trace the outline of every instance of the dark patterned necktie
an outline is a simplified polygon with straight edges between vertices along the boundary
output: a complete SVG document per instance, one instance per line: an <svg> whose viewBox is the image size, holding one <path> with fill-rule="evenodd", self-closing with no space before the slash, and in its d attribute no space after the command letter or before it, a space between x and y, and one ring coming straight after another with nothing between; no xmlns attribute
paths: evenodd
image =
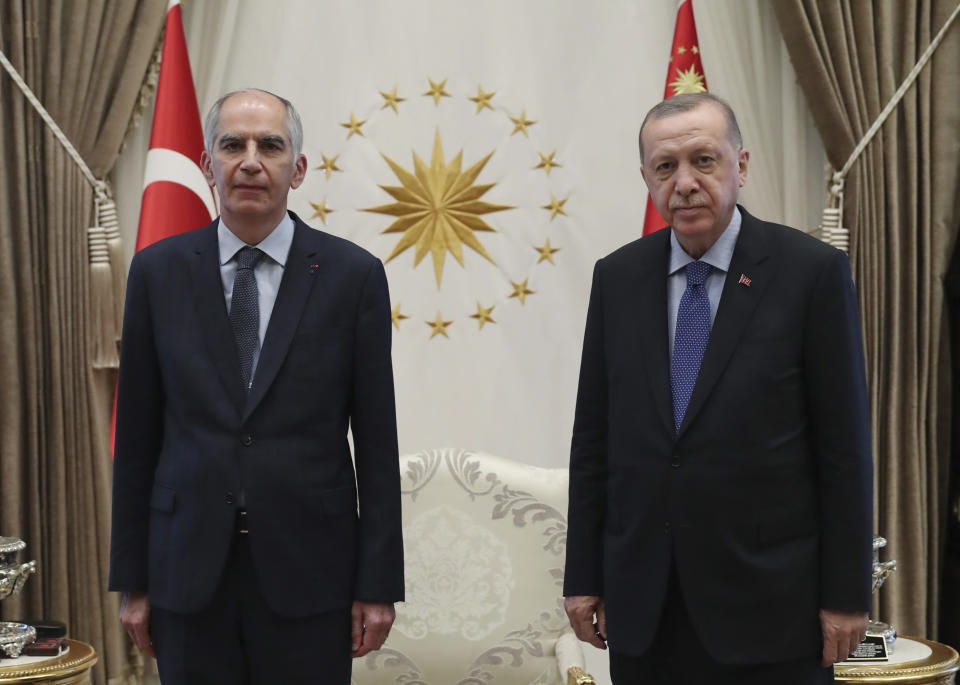
<svg viewBox="0 0 960 685"><path fill-rule="evenodd" d="M261 249L245 246L236 253L237 269L233 285L229 318L235 337L240 363L241 376L245 390L249 390L253 371L252 366L259 344L259 302L258 289L254 273L256 265L264 255Z"/></svg>
<svg viewBox="0 0 960 685"><path fill-rule="evenodd" d="M671 380L675 429L679 432L694 387L709 338L711 326L709 298L706 291L705 282L711 270L711 266L705 262L695 261L686 265L687 286L683 294L678 308L674 344L673 357L671 363Z"/></svg>

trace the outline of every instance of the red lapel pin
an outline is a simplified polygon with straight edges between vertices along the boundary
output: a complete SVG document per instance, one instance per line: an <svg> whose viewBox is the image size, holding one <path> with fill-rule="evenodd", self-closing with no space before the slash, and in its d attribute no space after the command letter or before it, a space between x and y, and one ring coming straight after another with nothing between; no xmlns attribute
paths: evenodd
<svg viewBox="0 0 960 685"><path fill-rule="evenodd" d="M747 287L751 286L751 279L746 276L745 274L741 274L738 283Z"/></svg>

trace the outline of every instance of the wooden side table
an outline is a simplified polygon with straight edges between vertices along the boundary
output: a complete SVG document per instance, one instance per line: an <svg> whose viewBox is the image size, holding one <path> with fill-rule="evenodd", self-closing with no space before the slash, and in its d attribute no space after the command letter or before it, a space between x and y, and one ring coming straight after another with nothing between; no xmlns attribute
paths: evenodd
<svg viewBox="0 0 960 685"><path fill-rule="evenodd" d="M97 661L98 657L92 646L83 642L68 640L69 650L60 656L43 659L20 659L0 661L0 685L14 684L41 683L51 685L87 685L91 683L90 671Z"/></svg>
<svg viewBox="0 0 960 685"><path fill-rule="evenodd" d="M940 643L917 638L901 636L897 641L895 651L890 661L882 663L844 663L836 665L834 669L836 682L855 683L912 684L954 685L960 664L960 658L955 650L948 646Z"/></svg>

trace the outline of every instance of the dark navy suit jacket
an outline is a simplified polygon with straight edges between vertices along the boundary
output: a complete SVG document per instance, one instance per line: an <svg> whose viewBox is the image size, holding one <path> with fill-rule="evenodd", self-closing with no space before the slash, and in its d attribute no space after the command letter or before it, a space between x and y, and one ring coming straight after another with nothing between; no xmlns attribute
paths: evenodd
<svg viewBox="0 0 960 685"><path fill-rule="evenodd" d="M200 610L213 597L234 533L238 493L245 492L251 555L261 590L272 610L292 618L347 607L355 600L394 602L403 598L402 546L396 425L391 357L391 322L386 276L380 261L352 243L312 229L291 213L295 223L294 237L250 392L244 391L221 283L216 223L159 242L135 254L128 280L118 390L110 578L111 591L148 591L151 604L184 614ZM348 425L354 438L353 461L347 439Z"/></svg>
<svg viewBox="0 0 960 685"><path fill-rule="evenodd" d="M673 429L667 326L667 274L669 229L635 241L599 261L595 268L585 336L570 464L570 506L564 594L605 597L610 648L625 654L642 655L655 635L672 564L698 634L713 657L724 663L757 663L789 660L815 654L820 648L819 609L867 611L871 605L872 465L864 365L856 299L846 255L799 231L755 219L741 207L742 225L696 385L679 433Z"/></svg>

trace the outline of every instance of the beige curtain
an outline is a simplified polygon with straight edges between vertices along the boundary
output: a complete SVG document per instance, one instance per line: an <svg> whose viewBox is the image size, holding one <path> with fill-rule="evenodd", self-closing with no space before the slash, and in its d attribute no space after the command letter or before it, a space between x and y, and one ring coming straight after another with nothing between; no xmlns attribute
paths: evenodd
<svg viewBox="0 0 960 685"><path fill-rule="evenodd" d="M90 185L6 73L0 72L0 373L0 534L21 537L28 542L27 558L38 560L38 570L21 595L0 604L4 619L42 617L67 621L71 637L93 644L101 657L94 674L96 682L120 682L127 677L128 645L117 619L117 599L106 593L111 475L108 432L115 372L93 369L86 232L93 220L93 196ZM70 139L98 179L103 177L115 162L162 24L167 0L85 0L7 0L0 4L0 47Z"/></svg>
<svg viewBox="0 0 960 685"><path fill-rule="evenodd" d="M862 310L876 467L876 530L890 541L885 556L898 558L899 568L881 592L876 611L905 634L936 637L940 594L939 587L945 526L950 423L950 366L943 280L956 243L960 189L960 23L955 23L927 67L851 170L845 186L844 223L851 231L850 255ZM780 28L832 165L839 169L956 6L958 0L920 0L916 2L890 2L886 0L777 0L776 9Z"/></svg>

